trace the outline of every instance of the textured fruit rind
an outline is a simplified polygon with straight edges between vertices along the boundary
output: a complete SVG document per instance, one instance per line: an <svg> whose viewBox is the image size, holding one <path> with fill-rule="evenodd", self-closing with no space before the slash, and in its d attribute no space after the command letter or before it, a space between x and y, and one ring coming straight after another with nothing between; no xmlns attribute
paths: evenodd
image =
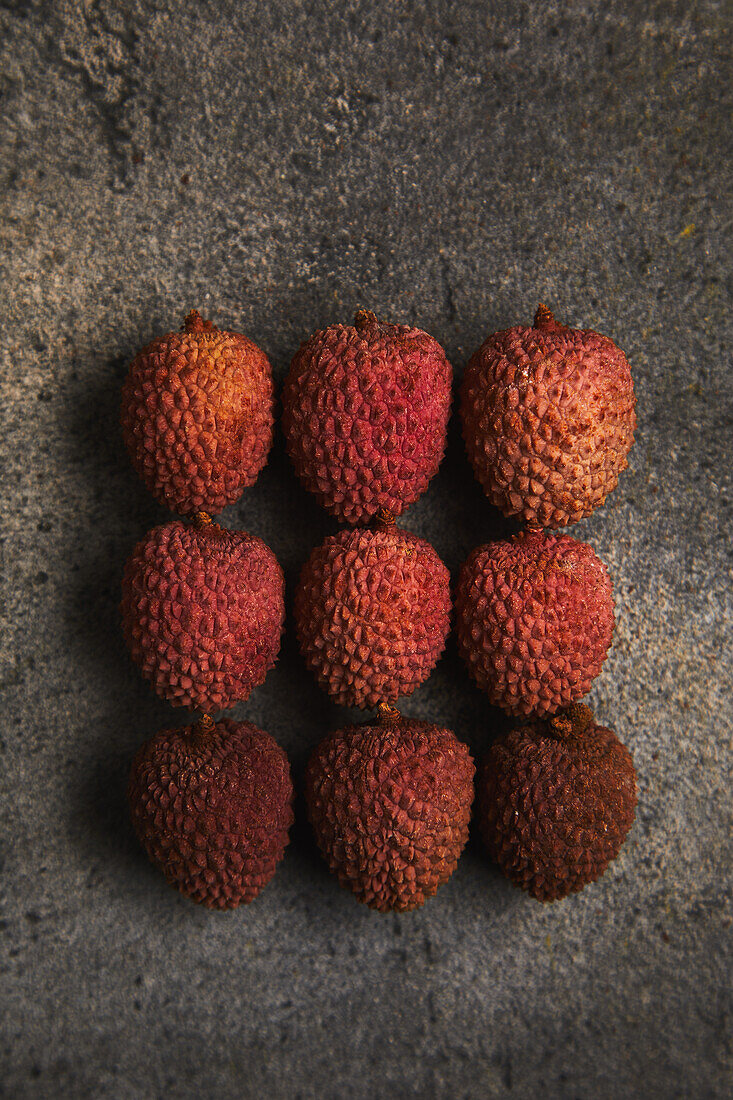
<svg viewBox="0 0 733 1100"><path fill-rule="evenodd" d="M636 423L634 390L629 365L624 353L608 338L590 330L576 330L552 323L536 328L517 327L491 335L471 358L462 381L460 408L465 445L476 475L493 504L508 516L516 516L533 526L560 527L590 514L616 486L620 472L625 469Z"/></svg>
<svg viewBox="0 0 733 1100"><path fill-rule="evenodd" d="M121 607L123 631L133 659L157 693L174 705L216 712L247 698L254 687L262 683L278 655L284 619L284 583L282 571L272 551L259 539L243 532L232 532L213 524L201 529L177 520L153 529L134 549L123 574Z"/></svg>
<svg viewBox="0 0 733 1100"><path fill-rule="evenodd" d="M551 722L540 721L513 731L492 745L481 767L477 783L477 814L482 835L491 855L505 875L540 901L558 900L597 879L617 855L634 819L637 798L635 769L629 752L610 729L596 725L588 708L580 705L569 710L588 713L588 725L558 734ZM565 712L553 721L561 724L569 712Z"/></svg>
<svg viewBox="0 0 733 1100"><path fill-rule="evenodd" d="M283 425L289 454L299 479L331 514L351 524L366 522L382 507L398 515L424 492L443 458L451 400L452 369L441 346L429 334L409 326L380 324L375 320L359 327L335 325L315 333L296 353L283 389Z"/></svg>
<svg viewBox="0 0 733 1100"><path fill-rule="evenodd" d="M611 642L614 626L614 604L611 582L605 566L589 546L563 534L525 532L509 540L489 544L475 549L461 568L456 593L456 614L458 649L472 677L493 703L513 715L548 715L584 696L601 669Z"/></svg>
<svg viewBox="0 0 733 1100"><path fill-rule="evenodd" d="M217 513L238 499L245 487L253 484L267 459L272 441L273 417L273 383L270 363L264 352L244 335L216 330L186 331L164 335L139 352L131 365L122 393L121 418L124 440L134 467L152 494L170 509L187 515L200 510Z"/></svg>
<svg viewBox="0 0 733 1100"><path fill-rule="evenodd" d="M253 900L272 876L284 853L293 816L293 792L287 756L270 735L250 723L221 720L211 730L199 731L196 727L163 730L143 745L135 756L127 791L134 830L152 862L162 870L168 882L194 901L214 909L230 909Z"/></svg>
<svg viewBox="0 0 733 1100"><path fill-rule="evenodd" d="M468 749L451 731L426 722L404 719L384 724L350 726L326 736L314 752L306 769L306 795L309 816L319 847L342 886L351 890L359 900L378 911L405 911L417 908L451 877L466 842L473 798L474 765Z"/></svg>
<svg viewBox="0 0 733 1100"><path fill-rule="evenodd" d="M395 702L400 695L408 695L429 676L443 650L450 627L451 602L449 573L430 543L393 526L341 531L316 548L303 568L295 597L294 616L301 653L325 690L341 705L365 707Z"/></svg>

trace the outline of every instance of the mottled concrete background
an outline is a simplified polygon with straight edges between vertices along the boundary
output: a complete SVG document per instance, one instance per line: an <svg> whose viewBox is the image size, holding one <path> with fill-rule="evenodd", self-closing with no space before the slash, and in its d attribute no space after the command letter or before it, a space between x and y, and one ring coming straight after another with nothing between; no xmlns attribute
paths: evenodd
<svg viewBox="0 0 733 1100"><path fill-rule="evenodd" d="M729 255L730 9L723 3L386 2L6 1L0 5L2 116L2 582L2 1020L0 1092L8 1097L249 1098L721 1097L730 1095L730 716L731 412ZM451 882L417 914L380 917L361 907L326 873L300 811L286 860L251 908L215 916L178 897L146 861L129 828L123 792L131 755L143 739L176 716L140 680L121 643L117 605L122 563L135 540L165 516L134 477L121 444L116 411L126 365L139 345L178 324L191 306L252 337L271 354L279 382L301 338L365 305L389 318L415 321L443 341L458 373L487 333L530 318L540 298L567 321L607 332L628 352L637 385L639 426L630 468L607 505L576 529L609 564L619 602L616 642L589 701L632 749L641 779L638 819L620 858L602 881L575 898L544 908L503 881L473 840ZM279 435L268 468L224 520L262 535L285 565L290 595L301 561L334 525L294 481ZM454 423L446 463L405 523L432 541L453 571L474 545L510 530L473 482ZM302 666L289 632L277 669L237 712L266 727L290 752L298 784L311 746L347 714L328 703ZM431 680L403 707L407 713L444 720L480 753L504 722L470 683L451 644Z"/></svg>

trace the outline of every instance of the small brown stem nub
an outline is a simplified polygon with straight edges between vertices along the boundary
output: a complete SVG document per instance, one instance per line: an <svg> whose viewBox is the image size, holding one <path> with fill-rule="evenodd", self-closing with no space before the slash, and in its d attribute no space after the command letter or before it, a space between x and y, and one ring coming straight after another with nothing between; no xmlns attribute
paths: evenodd
<svg viewBox="0 0 733 1100"><path fill-rule="evenodd" d="M580 736L594 721L592 710L588 706L582 703L575 703L549 718L548 723L554 736L561 740L570 736Z"/></svg>
<svg viewBox="0 0 733 1100"><path fill-rule="evenodd" d="M396 521L396 515L390 510L384 507L380 507L374 517L374 523L378 526L393 526Z"/></svg>
<svg viewBox="0 0 733 1100"><path fill-rule="evenodd" d="M208 734L212 732L216 724L214 718L207 714L203 714L195 725L194 728L197 733L202 734Z"/></svg>
<svg viewBox="0 0 733 1100"><path fill-rule="evenodd" d="M354 326L357 330L360 333L369 326L377 324L378 322L376 315L371 311L361 309L356 312L354 320Z"/></svg>
<svg viewBox="0 0 733 1100"><path fill-rule="evenodd" d="M189 332L210 333L218 331L215 325L209 320L203 320L197 310L191 310L184 320L181 331Z"/></svg>
<svg viewBox="0 0 733 1100"><path fill-rule="evenodd" d="M213 525L213 520L209 513L202 511L198 511L192 515L192 522L196 529L200 530Z"/></svg>
<svg viewBox="0 0 733 1100"><path fill-rule="evenodd" d="M557 327L561 327L556 320L551 310L541 302L537 308L534 319L533 328Z"/></svg>
<svg viewBox="0 0 733 1100"><path fill-rule="evenodd" d="M399 721L401 717L399 710L390 704L382 702L377 705L377 716L380 724L386 724Z"/></svg>

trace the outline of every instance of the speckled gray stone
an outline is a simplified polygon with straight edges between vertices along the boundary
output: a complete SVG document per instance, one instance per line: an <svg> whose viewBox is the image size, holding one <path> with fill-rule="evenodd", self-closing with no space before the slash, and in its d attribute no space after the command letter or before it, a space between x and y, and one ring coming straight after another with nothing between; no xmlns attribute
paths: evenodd
<svg viewBox="0 0 733 1100"><path fill-rule="evenodd" d="M2 402L2 854L1 1092L9 1097L222 1098L724 1097L730 1094L731 383L729 270L730 14L723 3L634 3L332 2L8 0L0 6L2 227L0 278ZM458 372L487 333L529 319L542 299L566 322L600 329L626 349L637 382L639 427L629 470L606 505L572 532L589 540L611 569L619 608L615 644L589 701L632 749L641 780L638 819L616 864L583 894L544 908L504 881L473 840L450 883L418 913L385 919L361 907L330 878L310 836L301 803L285 863L253 906L223 916L198 909L169 889L135 843L123 795L131 755L142 740L173 718L131 667L118 630L118 593L123 560L138 537L166 516L135 478L121 444L116 415L124 369L139 345L179 324L189 307L248 334L271 354L279 383L301 338L363 306L423 326L443 342ZM279 434L268 467L223 519L263 536L284 564L290 591L309 549L336 527L295 482ZM454 572L472 546L510 530L473 481L454 422L445 465L404 523L431 541ZM237 713L265 726L289 751L299 786L308 752L326 730L351 717L328 702L302 665L290 629L277 668ZM471 684L451 645L430 681L404 705L405 713L446 722L480 754L505 722Z"/></svg>

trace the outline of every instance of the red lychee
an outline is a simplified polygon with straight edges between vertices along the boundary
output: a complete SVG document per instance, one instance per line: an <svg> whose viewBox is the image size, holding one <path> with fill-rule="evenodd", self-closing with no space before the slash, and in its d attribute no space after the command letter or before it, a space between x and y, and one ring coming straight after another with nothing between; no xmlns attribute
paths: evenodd
<svg viewBox="0 0 733 1100"><path fill-rule="evenodd" d="M238 499L245 487L254 483L267 458L272 443L273 393L271 366L265 353L243 334L221 331L193 310L186 318L181 332L168 333L141 349L131 365L122 393L121 420L124 440L134 466L155 498L172 510L186 515L202 510L215 514Z"/></svg>
<svg viewBox="0 0 733 1100"><path fill-rule="evenodd" d="M322 853L343 886L351 890L359 900L382 912L411 910L420 906L452 875L467 839L473 793L474 764L467 747L449 730L428 722L403 718L391 708L383 706L381 720L338 730L326 737L313 753L306 770L306 794L309 816Z"/></svg>
<svg viewBox="0 0 733 1100"><path fill-rule="evenodd" d="M473 678L494 704L515 715L549 714L585 695L606 658L614 627L614 606L611 583L606 568L589 546L561 533L525 532L510 540L492 543L474 550L462 567L456 593L456 618L459 650Z"/></svg>
<svg viewBox="0 0 733 1100"><path fill-rule="evenodd" d="M251 902L270 879L283 856L293 818L293 792L287 756L270 735L248 722L218 721L205 717L193 727L163 730L140 747L133 762L128 789L133 828L152 862L162 870L169 883L188 897L210 908L227 909Z"/></svg>
<svg viewBox="0 0 733 1100"><path fill-rule="evenodd" d="M316 333L300 347L293 360L283 391L283 424L289 453L299 478L331 514L351 524L365 523L382 508L398 516L425 491L443 456L451 399L452 369L441 346L428 334L411 326L380 323L372 312L358 311L353 326L334 325Z"/></svg>
<svg viewBox="0 0 733 1100"><path fill-rule="evenodd" d="M491 335L472 357L465 371L461 389L461 415L468 456L488 497L507 516L516 516L532 527L562 527L590 514L616 486L620 472L625 469L636 423L634 390L629 365L624 353L608 338L590 330L575 330L557 323L548 308L539 305L532 328L519 326Z"/></svg>
<svg viewBox="0 0 733 1100"><path fill-rule="evenodd" d="M195 523L173 522L154 528L134 549L124 570L121 605L123 630L133 659L156 692L174 705L217 712L247 698L254 687L262 683L278 654L284 618L284 583L282 571L272 551L260 539L241 531L229 531L212 522L206 514L197 514Z"/></svg>
<svg viewBox="0 0 733 1100"><path fill-rule="evenodd" d="M617 855L634 819L637 798L636 775L630 754L612 731L596 724L588 706L577 704L547 720L537 720L501 738L491 746L477 780L478 818L483 840L504 874L540 901L553 901L576 891L598 878Z"/></svg>
<svg viewBox="0 0 733 1100"><path fill-rule="evenodd" d="M428 677L443 650L450 625L451 602L448 571L433 548L424 540L391 524L379 524L373 529L344 530L330 537L312 553L302 571L294 603L295 625L302 655L326 691L341 705L364 707L395 701L401 695L408 695Z"/></svg>

